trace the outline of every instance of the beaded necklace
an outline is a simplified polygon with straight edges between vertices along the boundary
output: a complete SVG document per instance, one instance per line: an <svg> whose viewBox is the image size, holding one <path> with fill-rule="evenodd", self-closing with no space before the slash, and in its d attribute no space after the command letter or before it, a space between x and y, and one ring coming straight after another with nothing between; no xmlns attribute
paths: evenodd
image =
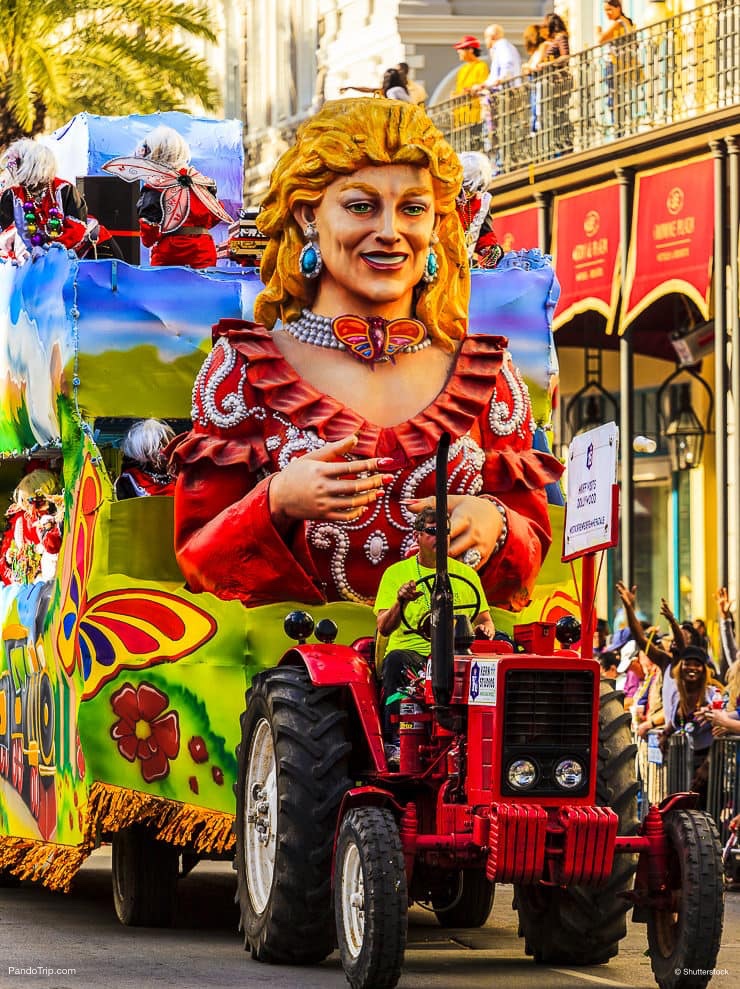
<svg viewBox="0 0 740 989"><path fill-rule="evenodd" d="M44 211L43 206L44 197L51 194L51 189L45 189L34 195L28 188L22 187L23 198L23 214L25 229L33 246L40 246L49 241L57 239L63 234L63 212L55 205Z"/></svg>

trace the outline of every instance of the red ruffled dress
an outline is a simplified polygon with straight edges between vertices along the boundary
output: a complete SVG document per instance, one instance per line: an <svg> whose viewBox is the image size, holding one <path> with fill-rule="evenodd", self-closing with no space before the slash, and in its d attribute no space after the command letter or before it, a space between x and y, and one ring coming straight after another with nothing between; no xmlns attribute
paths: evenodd
<svg viewBox="0 0 740 989"><path fill-rule="evenodd" d="M172 449L178 472L175 507L176 552L189 588L256 605L292 600L313 604L335 599L372 603L385 567L409 554L414 542L413 515L401 500L434 495L435 454L441 432L451 432L448 492L493 498L504 512L508 531L504 541L479 573L490 605L517 610L525 606L551 539L544 487L563 473L556 458L531 449L534 428L527 388L505 351L506 339L492 336L468 336L463 342L449 381L434 402L408 421L393 427L377 426L303 380L282 355L263 326L226 318L214 327L214 347L197 377L193 394L193 430ZM393 457L392 480L383 497L354 522L308 521L283 532L274 526L267 503L270 478L291 460L352 433L360 435L354 457Z"/></svg>

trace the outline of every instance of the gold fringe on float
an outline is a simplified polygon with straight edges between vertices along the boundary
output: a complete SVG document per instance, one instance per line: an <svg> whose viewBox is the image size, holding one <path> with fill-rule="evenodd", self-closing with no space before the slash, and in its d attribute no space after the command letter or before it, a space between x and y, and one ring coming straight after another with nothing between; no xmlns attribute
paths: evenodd
<svg viewBox="0 0 740 989"><path fill-rule="evenodd" d="M154 837L174 845L189 846L197 853L222 852L232 848L235 839L233 833L234 815L122 788L103 783L96 783L92 786L88 808L88 821L93 822L96 829L91 832L88 824L88 838L94 844L96 833L104 834L124 829L134 823L146 823L151 829Z"/></svg>
<svg viewBox="0 0 740 989"><path fill-rule="evenodd" d="M89 853L80 846L66 846L16 837L2 837L0 841L0 874L10 875L22 879L29 879L39 882L53 890L68 892L74 878L82 863Z"/></svg>
<svg viewBox="0 0 740 989"><path fill-rule="evenodd" d="M84 838L80 846L68 846L16 837L0 837L0 873L37 881L53 890L68 891L79 868L99 842L100 837L126 828L135 823L147 823L154 837L176 846L189 847L197 853L223 853L234 845L233 815L134 791L96 781L92 786L88 802L87 824Z"/></svg>

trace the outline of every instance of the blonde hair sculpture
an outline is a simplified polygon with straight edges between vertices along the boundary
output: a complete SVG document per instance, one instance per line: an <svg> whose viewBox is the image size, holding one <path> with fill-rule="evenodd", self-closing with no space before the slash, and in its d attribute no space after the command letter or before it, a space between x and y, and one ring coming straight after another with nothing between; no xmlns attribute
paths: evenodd
<svg viewBox="0 0 740 989"><path fill-rule="evenodd" d="M454 206L462 181L462 168L455 152L419 106L386 99L362 98L329 102L299 128L295 145L282 156L272 173L270 187L257 220L258 228L269 238L260 269L265 288L255 299L255 319L271 329L279 319L284 323L299 318L304 307L311 308L317 286L300 275L299 256L304 244L304 233L291 212L297 204L318 205L326 188L338 177L371 165L404 164L429 168L432 178L435 212L439 218L437 252L439 269L437 279L429 285L419 283L415 316L425 324L430 335L448 349L466 334L470 288L470 276L463 232Z"/></svg>

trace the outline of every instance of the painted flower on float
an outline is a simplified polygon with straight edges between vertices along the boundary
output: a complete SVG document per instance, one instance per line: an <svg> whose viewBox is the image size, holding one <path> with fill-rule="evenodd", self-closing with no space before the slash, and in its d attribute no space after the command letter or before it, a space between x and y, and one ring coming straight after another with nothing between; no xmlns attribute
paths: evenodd
<svg viewBox="0 0 740 989"><path fill-rule="evenodd" d="M130 762L140 759L143 779L148 783L165 778L170 772L169 760L175 758L179 753L180 739L178 714L174 711L164 713L169 704L169 697L149 683L143 682L136 688L127 682L111 696L111 706L119 719L111 728L111 737L116 741L121 755Z"/></svg>

